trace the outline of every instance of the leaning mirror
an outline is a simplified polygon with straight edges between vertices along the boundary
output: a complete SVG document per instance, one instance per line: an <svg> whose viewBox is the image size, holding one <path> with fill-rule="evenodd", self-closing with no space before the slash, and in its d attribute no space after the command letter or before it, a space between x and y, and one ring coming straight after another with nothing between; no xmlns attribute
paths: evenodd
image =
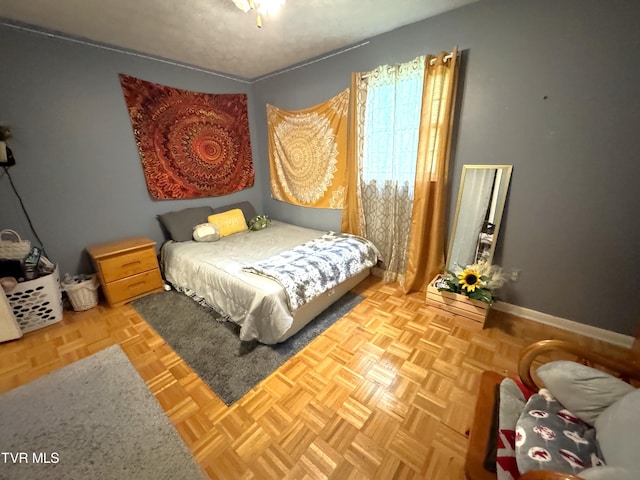
<svg viewBox="0 0 640 480"><path fill-rule="evenodd" d="M467 266L482 261L491 263L495 249L509 184L512 169L512 165L463 165L461 180L447 260L447 269L454 272L458 272Z"/></svg>

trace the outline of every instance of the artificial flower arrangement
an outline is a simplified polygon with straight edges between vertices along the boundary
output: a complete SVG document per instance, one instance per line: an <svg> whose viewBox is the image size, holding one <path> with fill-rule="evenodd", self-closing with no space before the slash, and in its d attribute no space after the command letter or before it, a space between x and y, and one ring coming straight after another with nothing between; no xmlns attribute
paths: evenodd
<svg viewBox="0 0 640 480"><path fill-rule="evenodd" d="M506 277L501 267L481 262L466 267L458 274L446 269L442 277L438 280L434 286L440 291L446 291L467 296L472 299L478 300L491 305L494 303L494 292L501 287L506 282Z"/></svg>

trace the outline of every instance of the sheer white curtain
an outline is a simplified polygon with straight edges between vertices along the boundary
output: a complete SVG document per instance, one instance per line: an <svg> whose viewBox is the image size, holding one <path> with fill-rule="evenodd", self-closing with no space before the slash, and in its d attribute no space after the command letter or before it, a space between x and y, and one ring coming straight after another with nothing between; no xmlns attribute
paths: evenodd
<svg viewBox="0 0 640 480"><path fill-rule="evenodd" d="M384 278L388 281L398 280L406 292L420 290L444 265L444 249L446 225L446 202L449 155L458 70L458 51L456 47L452 52L425 56L395 67L384 66L367 73L354 72L351 77L350 132L347 148L348 167L346 176L345 201L341 223L342 231L364 236L374 241L380 250L386 265Z"/></svg>
<svg viewBox="0 0 640 480"><path fill-rule="evenodd" d="M360 76L358 84L358 112L361 119L359 131L359 195L361 204L360 219L362 234L378 247L385 263L384 280L389 282L397 280L406 269L414 189L425 61L425 57L421 56L410 62L392 66L385 65Z"/></svg>
<svg viewBox="0 0 640 480"><path fill-rule="evenodd" d="M460 203L464 208L459 208L455 233L456 239L451 252L451 258L456 260L457 265L451 265L452 270L456 271L474 263L479 233L482 228L490 203L493 185L495 181L496 171L492 169L468 169L465 173Z"/></svg>

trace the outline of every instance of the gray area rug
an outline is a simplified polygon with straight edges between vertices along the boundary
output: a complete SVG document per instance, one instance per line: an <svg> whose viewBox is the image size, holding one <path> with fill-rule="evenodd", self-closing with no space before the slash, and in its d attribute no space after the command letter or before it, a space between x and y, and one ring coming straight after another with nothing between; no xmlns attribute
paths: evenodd
<svg viewBox="0 0 640 480"><path fill-rule="evenodd" d="M52 479L66 480L89 479L102 480L147 479L151 480L184 478L202 479L206 477L166 415L120 347L115 345L10 391L0 396L0 453L0 478L13 480Z"/></svg>
<svg viewBox="0 0 640 480"><path fill-rule="evenodd" d="M150 295L134 301L132 305L141 315L176 352L183 358L227 405L231 405L336 321L344 316L364 298L352 292L348 292L301 330L285 342L271 346L258 343L241 342L238 335L239 328L235 323L218 321L219 315L213 310L199 304L184 294L171 290Z"/></svg>

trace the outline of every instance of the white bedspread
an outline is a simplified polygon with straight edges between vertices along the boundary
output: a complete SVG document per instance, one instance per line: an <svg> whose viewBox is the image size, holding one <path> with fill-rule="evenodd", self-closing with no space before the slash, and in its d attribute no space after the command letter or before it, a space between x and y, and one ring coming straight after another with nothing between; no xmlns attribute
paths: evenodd
<svg viewBox="0 0 640 480"><path fill-rule="evenodd" d="M240 325L240 339L245 341L256 340L269 344L276 343L292 324L293 319L288 307L286 295L281 285L268 278L242 271L244 265L263 260L320 236L326 232L295 226L274 220L267 229L256 231L246 231L222 238L216 242L167 242L162 249L163 268L166 280L175 286L189 289L231 320Z"/></svg>

